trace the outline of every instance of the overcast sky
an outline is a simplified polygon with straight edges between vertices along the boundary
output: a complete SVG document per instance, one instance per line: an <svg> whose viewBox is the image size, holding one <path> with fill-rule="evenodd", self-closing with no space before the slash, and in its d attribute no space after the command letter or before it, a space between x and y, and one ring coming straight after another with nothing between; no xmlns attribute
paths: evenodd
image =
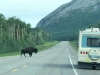
<svg viewBox="0 0 100 75"><path fill-rule="evenodd" d="M0 13L2 13L6 18L16 16L16 17L22 19L20 20L27 22L25 23L30 23L32 28L36 27L36 24L44 17L53 11L61 5L67 3L71 1L72 0L0 0Z"/></svg>

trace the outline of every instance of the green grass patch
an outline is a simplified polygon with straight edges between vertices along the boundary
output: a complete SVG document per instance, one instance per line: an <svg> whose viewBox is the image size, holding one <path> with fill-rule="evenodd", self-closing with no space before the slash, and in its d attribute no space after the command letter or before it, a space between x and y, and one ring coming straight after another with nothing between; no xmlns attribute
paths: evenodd
<svg viewBox="0 0 100 75"><path fill-rule="evenodd" d="M47 49L59 43L58 41L53 41L55 42L46 42L42 45L37 45L36 48L40 51Z"/></svg>
<svg viewBox="0 0 100 75"><path fill-rule="evenodd" d="M6 53L0 54L0 57L8 56L19 55L20 55L20 52L13 52L9 53Z"/></svg>
<svg viewBox="0 0 100 75"><path fill-rule="evenodd" d="M46 42L42 45L37 45L36 48L40 51L45 50L59 43L58 41L53 41L55 42ZM19 55L20 55L20 51L16 52L6 53L0 54L0 57L8 56Z"/></svg>
<svg viewBox="0 0 100 75"><path fill-rule="evenodd" d="M72 47L76 50L78 51L78 47L76 47L76 43L78 43L78 41L74 40L76 41L71 41L69 42Z"/></svg>

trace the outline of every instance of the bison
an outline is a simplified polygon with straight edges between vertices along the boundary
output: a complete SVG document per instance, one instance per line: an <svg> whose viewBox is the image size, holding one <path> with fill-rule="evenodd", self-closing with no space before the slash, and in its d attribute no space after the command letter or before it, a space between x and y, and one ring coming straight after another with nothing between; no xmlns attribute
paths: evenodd
<svg viewBox="0 0 100 75"><path fill-rule="evenodd" d="M29 47L26 48L21 50L21 57L23 53L25 57L26 57L25 53L29 53L30 58L31 57L33 52L35 52L35 55L38 51L37 48Z"/></svg>

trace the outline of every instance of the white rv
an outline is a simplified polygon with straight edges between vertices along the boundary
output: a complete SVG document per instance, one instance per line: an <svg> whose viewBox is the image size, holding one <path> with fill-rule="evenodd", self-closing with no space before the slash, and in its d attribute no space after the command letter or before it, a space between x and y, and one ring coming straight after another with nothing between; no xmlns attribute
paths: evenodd
<svg viewBox="0 0 100 75"><path fill-rule="evenodd" d="M82 65L84 67L88 67L88 66L92 68L93 69L99 68L100 66L100 29L98 28L89 28L91 29L86 29L82 31L79 31L79 39L78 44L79 42L78 49L78 65L81 69Z"/></svg>

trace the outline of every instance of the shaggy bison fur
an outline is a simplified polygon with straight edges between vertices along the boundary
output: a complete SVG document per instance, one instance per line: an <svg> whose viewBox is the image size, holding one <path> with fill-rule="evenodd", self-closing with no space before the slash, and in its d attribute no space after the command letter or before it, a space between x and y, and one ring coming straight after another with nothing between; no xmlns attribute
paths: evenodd
<svg viewBox="0 0 100 75"><path fill-rule="evenodd" d="M23 53L25 57L26 57L25 53L29 53L30 58L31 57L33 52L35 52L35 55L38 51L37 48L29 47L26 48L21 50L21 57Z"/></svg>

